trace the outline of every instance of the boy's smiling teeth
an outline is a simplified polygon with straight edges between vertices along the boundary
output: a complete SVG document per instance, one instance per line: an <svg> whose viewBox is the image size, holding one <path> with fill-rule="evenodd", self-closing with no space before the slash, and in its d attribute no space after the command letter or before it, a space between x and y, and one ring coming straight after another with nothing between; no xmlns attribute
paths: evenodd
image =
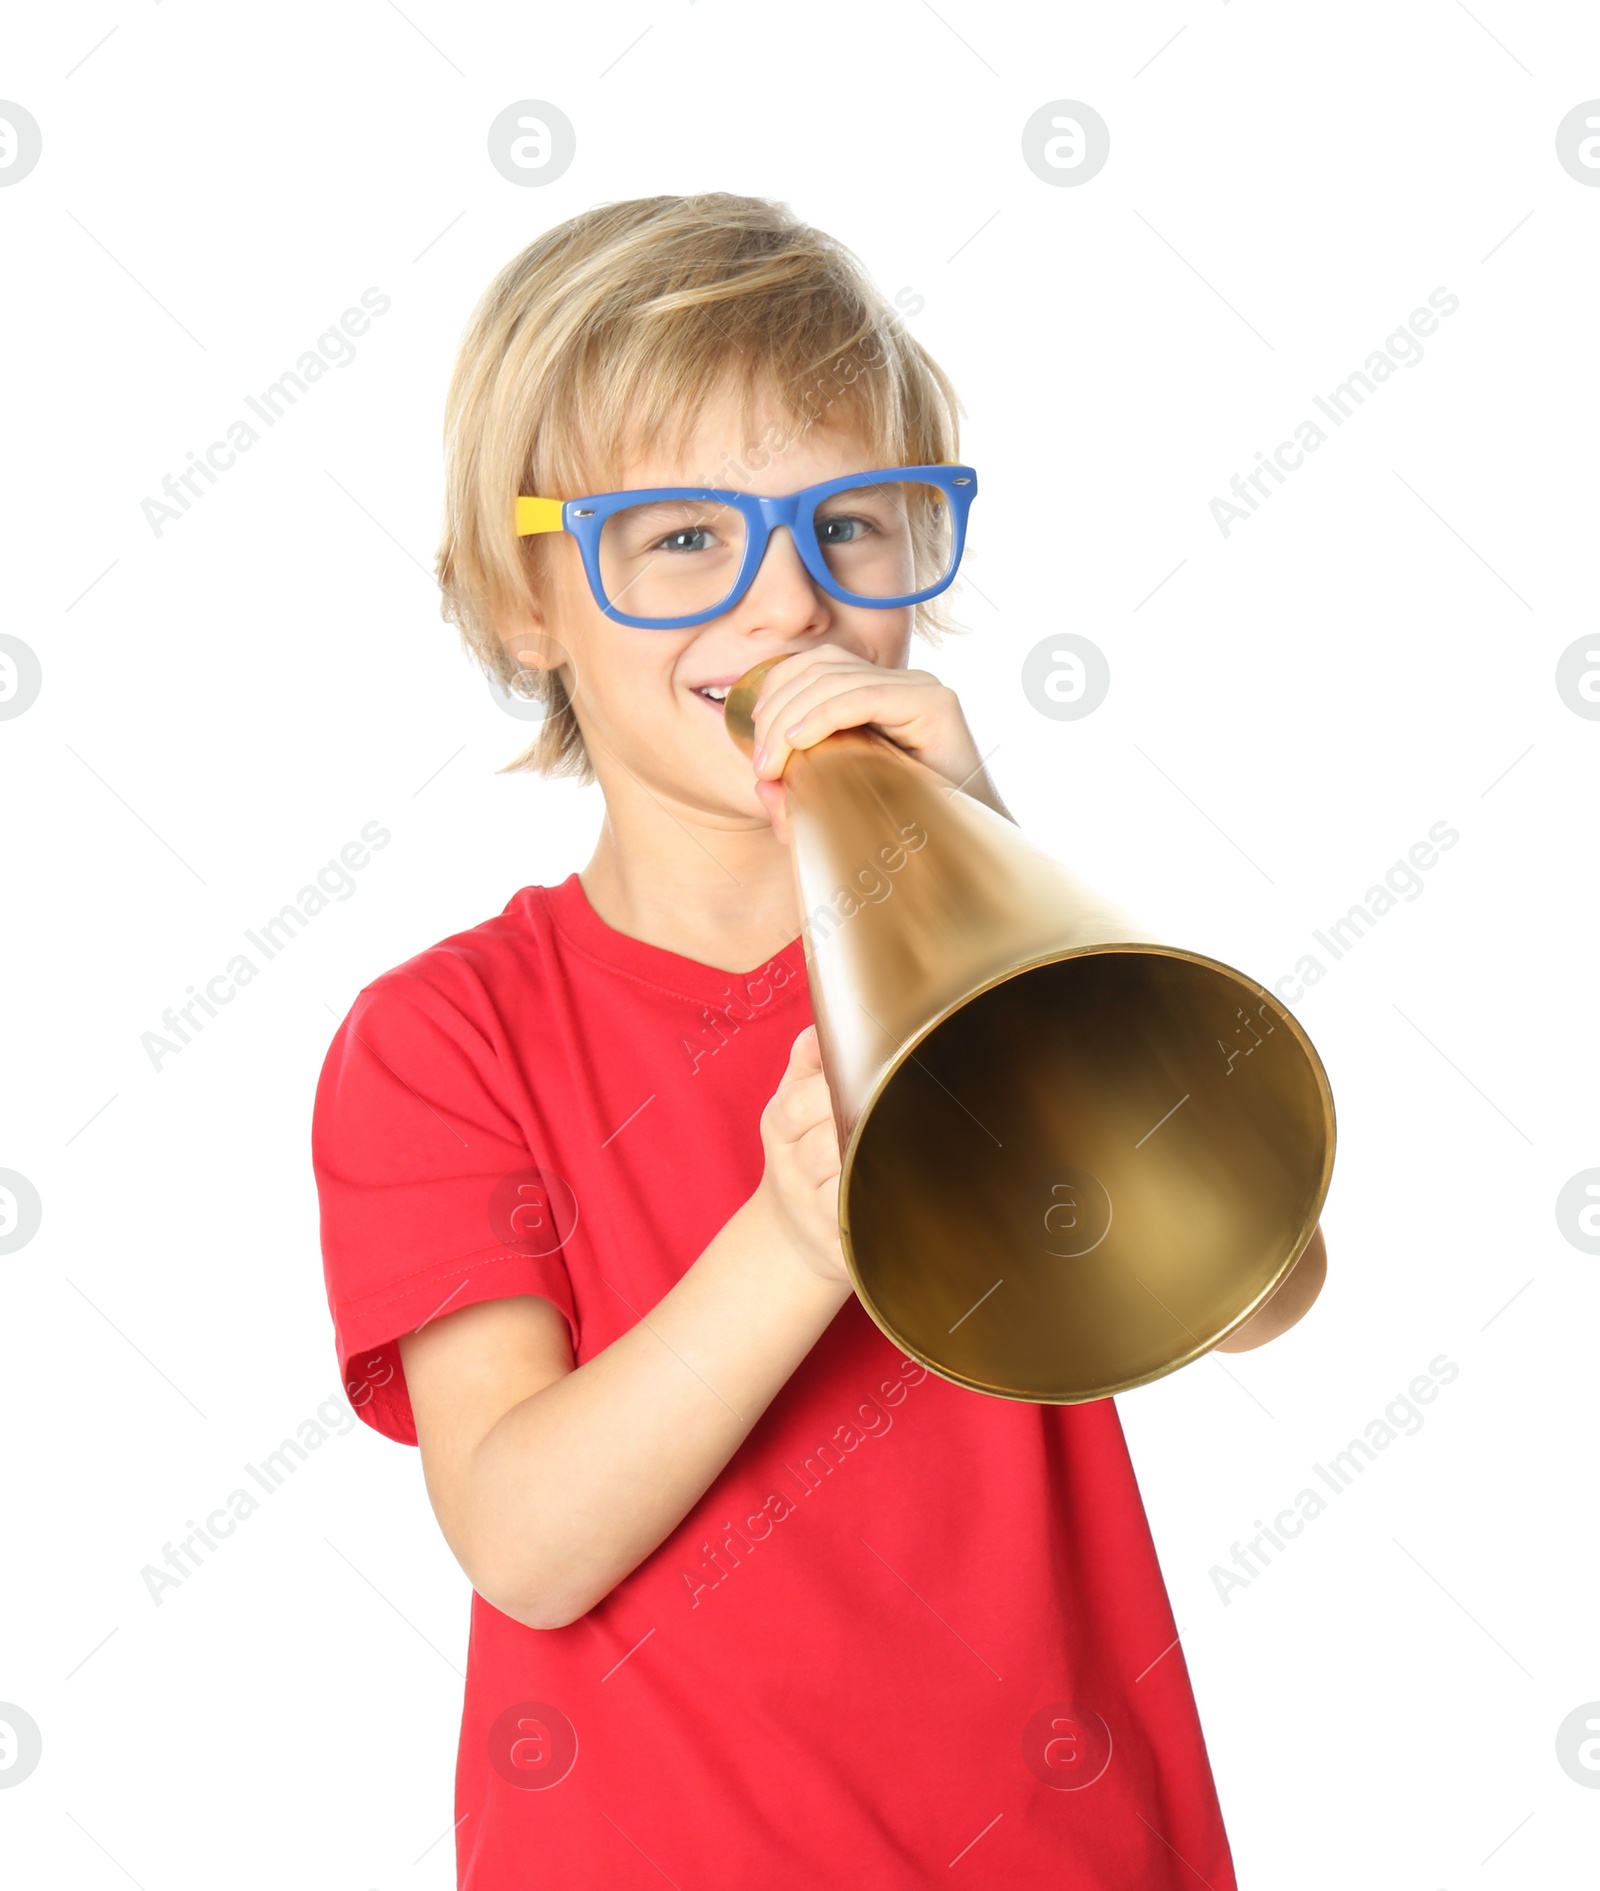
<svg viewBox="0 0 1600 1891"><path fill-rule="evenodd" d="M724 702L728 693L728 686L700 686L697 692L707 699L719 704Z"/></svg>

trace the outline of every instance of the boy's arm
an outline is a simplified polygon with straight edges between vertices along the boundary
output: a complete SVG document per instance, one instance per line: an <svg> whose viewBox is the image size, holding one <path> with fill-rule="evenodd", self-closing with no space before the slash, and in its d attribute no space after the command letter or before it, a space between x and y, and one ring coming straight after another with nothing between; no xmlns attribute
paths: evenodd
<svg viewBox="0 0 1600 1891"><path fill-rule="evenodd" d="M1327 1262L1326 1242L1319 1222L1304 1250L1289 1273L1257 1311L1213 1350L1234 1353L1254 1349L1269 1342L1298 1322L1314 1303L1325 1281Z"/></svg>
<svg viewBox="0 0 1600 1891"><path fill-rule="evenodd" d="M399 1340L429 1494L445 1537L478 1592L502 1612L533 1628L563 1627L588 1611L667 1537L699 1499L852 1292L837 1237L838 1146L813 1031L798 1039L785 1078L761 1120L766 1162L762 1183L669 1292L633 1328L581 1366L573 1366L565 1321L549 1302L527 1296L491 1301L443 1317Z"/></svg>

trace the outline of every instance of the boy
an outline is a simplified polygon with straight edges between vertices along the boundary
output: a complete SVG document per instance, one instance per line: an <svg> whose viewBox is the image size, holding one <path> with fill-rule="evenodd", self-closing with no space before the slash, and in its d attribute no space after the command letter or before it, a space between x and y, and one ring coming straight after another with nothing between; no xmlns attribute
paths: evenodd
<svg viewBox="0 0 1600 1891"><path fill-rule="evenodd" d="M954 390L838 246L765 200L715 195L610 204L549 232L504 269L475 311L448 399L444 611L502 683L533 675L549 711L522 766L598 779L606 818L590 864L555 888L524 887L497 917L428 949L364 988L327 1053L312 1133L328 1290L348 1392L368 1424L420 1449L437 1521L475 1589L455 1804L462 1887L895 1888L948 1882L1116 1889L1235 1884L1196 1711L1114 1402L1050 1407L981 1396L932 1375L889 1342L853 1297L837 1236L838 1148L810 1016L778 784L787 755L838 729L870 723L954 784L1000 808L954 694L907 664L912 623L938 624L939 599L887 607L849 600L926 588L928 544L899 548L859 493L818 505L813 530L826 586L784 526L749 560L738 512L687 498L619 503L584 543L545 500L680 487L780 495L858 474L958 460ZM768 657L753 768L723 732L721 697L744 670Z"/></svg>

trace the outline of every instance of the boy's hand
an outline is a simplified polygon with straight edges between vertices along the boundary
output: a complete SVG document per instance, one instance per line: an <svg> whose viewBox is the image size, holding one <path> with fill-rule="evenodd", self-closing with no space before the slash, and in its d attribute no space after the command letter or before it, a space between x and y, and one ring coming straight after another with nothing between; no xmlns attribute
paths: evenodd
<svg viewBox="0 0 1600 1891"><path fill-rule="evenodd" d="M1257 1311L1228 1337L1217 1344L1215 1351L1232 1353L1252 1350L1276 1338L1300 1320L1317 1298L1326 1279L1327 1255L1325 1239L1319 1223L1305 1249L1289 1273Z"/></svg>
<svg viewBox="0 0 1600 1891"><path fill-rule="evenodd" d="M870 725L954 785L1002 814L1008 814L991 785L955 693L926 671L881 668L835 645L821 645L778 663L765 679L754 709L755 746L753 756L759 795L781 837L786 838L780 777L792 751L807 748L838 730Z"/></svg>
<svg viewBox="0 0 1600 1891"><path fill-rule="evenodd" d="M849 1277L838 1235L838 1189L841 1161L828 1086L822 1071L815 1025L797 1036L780 1086L763 1111L760 1125L766 1164L760 1189L782 1232L786 1234L806 1267L824 1280L847 1281Z"/></svg>

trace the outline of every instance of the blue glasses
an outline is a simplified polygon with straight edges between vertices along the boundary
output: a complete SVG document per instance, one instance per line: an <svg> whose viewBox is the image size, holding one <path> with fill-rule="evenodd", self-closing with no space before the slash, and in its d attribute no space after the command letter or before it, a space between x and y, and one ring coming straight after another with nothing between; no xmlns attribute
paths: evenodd
<svg viewBox="0 0 1600 1891"><path fill-rule="evenodd" d="M691 628L731 610L749 589L775 528L787 527L808 574L825 593L841 603L884 609L914 605L936 596L952 583L964 549L968 510L977 488L975 471L963 465L927 465L883 469L832 479L780 497L692 487L641 489L564 500L519 495L515 505L518 536L565 530L576 538L589 584L598 606L611 619L634 628Z"/></svg>

